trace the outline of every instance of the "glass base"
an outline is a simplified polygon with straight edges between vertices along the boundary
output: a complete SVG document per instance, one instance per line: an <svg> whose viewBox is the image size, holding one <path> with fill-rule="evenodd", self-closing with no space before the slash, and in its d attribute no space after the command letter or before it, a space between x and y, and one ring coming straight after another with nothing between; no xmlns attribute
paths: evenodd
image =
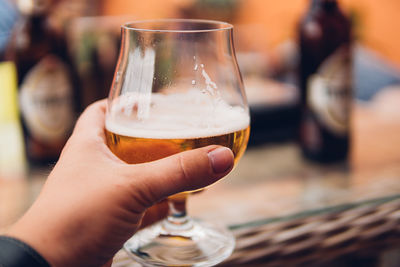
<svg viewBox="0 0 400 267"><path fill-rule="evenodd" d="M231 255L235 245L235 241L232 234L229 230L202 222L191 220L185 224L183 231L181 225L174 225L164 220L142 230L138 232L130 239L125 243L124 248L133 259L145 266L194 266L199 267L216 265Z"/></svg>

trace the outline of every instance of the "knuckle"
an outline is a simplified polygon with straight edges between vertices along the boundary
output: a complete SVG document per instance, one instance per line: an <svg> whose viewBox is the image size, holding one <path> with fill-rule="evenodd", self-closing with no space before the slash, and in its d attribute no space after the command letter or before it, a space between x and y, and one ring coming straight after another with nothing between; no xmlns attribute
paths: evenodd
<svg viewBox="0 0 400 267"><path fill-rule="evenodd" d="M103 105L105 104L105 100L104 99L102 100L98 100L94 102L87 106L87 109L86 107L85 111L89 111L93 109L97 109Z"/></svg>
<svg viewBox="0 0 400 267"><path fill-rule="evenodd" d="M179 179L184 182L184 184L185 186L190 184L191 178L192 178L188 169L188 167L184 158L182 155L179 155L177 159L178 163L178 171Z"/></svg>

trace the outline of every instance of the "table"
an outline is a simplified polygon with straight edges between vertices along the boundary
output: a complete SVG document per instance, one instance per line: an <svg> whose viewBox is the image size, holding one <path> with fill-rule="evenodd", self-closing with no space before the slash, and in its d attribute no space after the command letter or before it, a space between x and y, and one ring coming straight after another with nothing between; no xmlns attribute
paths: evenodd
<svg viewBox="0 0 400 267"><path fill-rule="evenodd" d="M295 143L268 144L248 149L240 163L227 178L202 192L191 196L188 203L189 213L196 217L229 225L237 237L237 247L233 255L221 266L287 266L299 264L319 264L323 261L334 261L350 254L377 252L385 250L385 246L393 249L400 246L400 114L400 99L388 101L386 96L381 96L371 103L356 103L353 115L352 151L349 166L340 165L326 166L315 165L302 159ZM0 229L4 229L19 217L29 206L37 196L49 170L35 170L29 174L29 179L18 179L0 180ZM116 256L113 267L136 266L121 252ZM396 258L397 253L392 253L390 259Z"/></svg>

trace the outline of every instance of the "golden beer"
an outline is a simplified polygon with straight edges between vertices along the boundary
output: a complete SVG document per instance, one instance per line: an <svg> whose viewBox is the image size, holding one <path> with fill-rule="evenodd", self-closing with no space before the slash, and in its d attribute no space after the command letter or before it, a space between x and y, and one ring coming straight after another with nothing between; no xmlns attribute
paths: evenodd
<svg viewBox="0 0 400 267"><path fill-rule="evenodd" d="M128 164L137 164L156 160L184 151L212 145L220 145L230 148L233 152L236 164L244 152L248 142L250 127L250 119L247 111L240 106L232 106L221 99L214 99L197 91L188 91L190 92L167 95L153 92L151 99L141 95L133 95L117 101L108 110L105 123L107 144L113 153ZM138 100L137 102L128 99Z"/></svg>
<svg viewBox="0 0 400 267"><path fill-rule="evenodd" d="M235 163L240 159L246 148L250 129L248 125L246 128L220 135L204 137L179 139L165 139L143 138L131 136L125 136L106 130L106 136L107 144L111 151L121 159L127 163L132 164L142 163L156 160L184 151L212 145L219 145L227 147L231 149L234 155Z"/></svg>

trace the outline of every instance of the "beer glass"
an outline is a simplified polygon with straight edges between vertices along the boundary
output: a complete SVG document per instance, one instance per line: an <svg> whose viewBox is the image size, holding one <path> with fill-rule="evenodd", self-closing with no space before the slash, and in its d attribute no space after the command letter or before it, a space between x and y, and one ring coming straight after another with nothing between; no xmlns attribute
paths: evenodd
<svg viewBox="0 0 400 267"><path fill-rule="evenodd" d="M189 20L176 19L166 20L139 21L122 25L122 38L119 58L109 96L106 118L106 135L107 143L112 152L128 164L136 164L156 160L183 151L214 144L228 147L234 152L235 164L245 151L249 135L249 113L241 77L235 56L232 38L233 25L221 22L204 20ZM169 214L166 219L137 232L124 246L125 250L137 261L146 266L212 266L222 261L232 253L235 241L232 235L228 230L214 225L189 218L186 213L185 204L187 193L181 193L169 198Z"/></svg>

